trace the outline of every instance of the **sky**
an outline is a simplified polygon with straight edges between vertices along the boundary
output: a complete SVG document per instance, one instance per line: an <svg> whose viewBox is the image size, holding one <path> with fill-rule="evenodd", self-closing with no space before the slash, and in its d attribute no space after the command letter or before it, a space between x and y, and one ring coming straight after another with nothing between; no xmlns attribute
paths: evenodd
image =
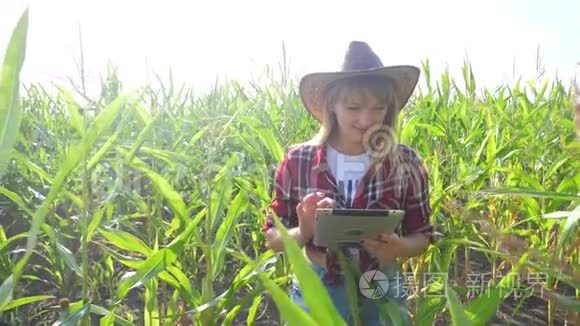
<svg viewBox="0 0 580 326"><path fill-rule="evenodd" d="M109 61L117 67L120 78L127 85L142 85L155 80L155 73L166 79L171 68L175 80L201 89L227 78L243 81L260 77L267 65L277 68L283 60L283 44L292 79L297 79L309 72L339 70L349 41L354 40L367 41L386 65L407 64L420 65L428 58L434 77L448 67L452 75L460 78L462 65L466 58L471 62L477 84L492 88L504 82L511 83L516 79L531 80L537 76L538 48L546 76L570 80L576 71L576 63L580 61L580 0L459 1L455 0L431 1L410 0L402 1L316 1L312 0L272 1L245 0L241 1L112 0L0 0L0 57L2 57L13 27L26 4L31 8L27 51L22 76L23 83L37 82L66 84L69 76L79 81L80 46L79 33L82 38L85 72L89 85L97 86L100 78L105 75Z"/></svg>

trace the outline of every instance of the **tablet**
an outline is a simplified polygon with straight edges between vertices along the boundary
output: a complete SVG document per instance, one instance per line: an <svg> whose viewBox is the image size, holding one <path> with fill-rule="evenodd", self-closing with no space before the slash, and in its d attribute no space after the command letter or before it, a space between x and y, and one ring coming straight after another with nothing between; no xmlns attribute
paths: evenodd
<svg viewBox="0 0 580 326"><path fill-rule="evenodd" d="M404 211L400 210L376 209L344 209L323 208L317 209L316 220L316 225L313 243L318 246L334 248L340 244L347 243L358 243L364 239L374 238L381 233L391 233L395 231L403 219L404 215Z"/></svg>

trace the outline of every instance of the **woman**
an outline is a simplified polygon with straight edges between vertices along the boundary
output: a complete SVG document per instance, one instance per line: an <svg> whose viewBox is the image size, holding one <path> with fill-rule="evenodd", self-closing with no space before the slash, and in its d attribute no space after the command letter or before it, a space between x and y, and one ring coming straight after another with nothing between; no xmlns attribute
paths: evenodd
<svg viewBox="0 0 580 326"><path fill-rule="evenodd" d="M318 133L311 141L292 147L278 167L276 174L276 189L269 216L264 226L268 239L268 247L278 251L284 249L280 234L273 225L272 214L276 214L289 229L290 233L305 250L314 268L323 280L336 307L346 321L353 320L348 311L347 298L336 252L313 246L316 208L339 207L361 209L383 208L405 210L404 219L397 233L381 235L375 239L366 239L360 245L343 248L348 257L359 266L361 272L379 270L388 276L389 284L400 279L398 260L421 255L433 240L432 227L429 222L430 209L427 171L418 155L409 147L397 144L395 137L398 114L410 97L418 81L419 69L412 66L384 66L379 58L365 42L351 42L341 71L305 75L300 83L300 94L305 107L321 125ZM364 325L381 325L385 324L373 299L362 298L360 318ZM400 303L403 316L408 323L404 293L395 286L390 286L383 299ZM299 285L295 281L291 293L292 299L308 310L303 301Z"/></svg>

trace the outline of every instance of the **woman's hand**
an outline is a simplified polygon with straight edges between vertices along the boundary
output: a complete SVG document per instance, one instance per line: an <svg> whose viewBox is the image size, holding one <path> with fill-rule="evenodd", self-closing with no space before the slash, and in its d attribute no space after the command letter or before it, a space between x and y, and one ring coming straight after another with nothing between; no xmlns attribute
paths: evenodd
<svg viewBox="0 0 580 326"><path fill-rule="evenodd" d="M308 242L313 238L315 230L315 224L316 210L319 208L330 208L335 207L335 201L329 197L325 197L324 193L320 192L314 192L306 195L296 208L298 217L300 236L304 243Z"/></svg>
<svg viewBox="0 0 580 326"><path fill-rule="evenodd" d="M375 239L367 239L362 241L362 247L367 250L370 254L378 260L381 266L390 265L396 262L397 257L404 257L406 252L409 250L404 238L399 237L396 233L390 233L388 234L381 234Z"/></svg>
<svg viewBox="0 0 580 326"><path fill-rule="evenodd" d="M326 253L318 250L311 246L306 246L305 249L306 254L310 261L321 267L326 270Z"/></svg>

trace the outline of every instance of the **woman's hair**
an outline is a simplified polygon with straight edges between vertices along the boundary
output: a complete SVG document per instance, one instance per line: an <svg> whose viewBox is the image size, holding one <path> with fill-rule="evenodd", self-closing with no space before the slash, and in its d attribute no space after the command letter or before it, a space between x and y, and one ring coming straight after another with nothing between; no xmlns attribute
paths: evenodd
<svg viewBox="0 0 580 326"><path fill-rule="evenodd" d="M329 85L323 94L324 102L320 128L317 134L307 142L307 143L318 145L326 142L331 134L336 130L337 122L332 110L338 101L350 96L353 92L362 91L376 97L380 102L386 104L387 113L385 117L384 124L386 128L390 128L390 132L396 132L398 113L396 109L398 106L396 101L394 85L389 79L381 76L370 76L366 75L340 79Z"/></svg>

